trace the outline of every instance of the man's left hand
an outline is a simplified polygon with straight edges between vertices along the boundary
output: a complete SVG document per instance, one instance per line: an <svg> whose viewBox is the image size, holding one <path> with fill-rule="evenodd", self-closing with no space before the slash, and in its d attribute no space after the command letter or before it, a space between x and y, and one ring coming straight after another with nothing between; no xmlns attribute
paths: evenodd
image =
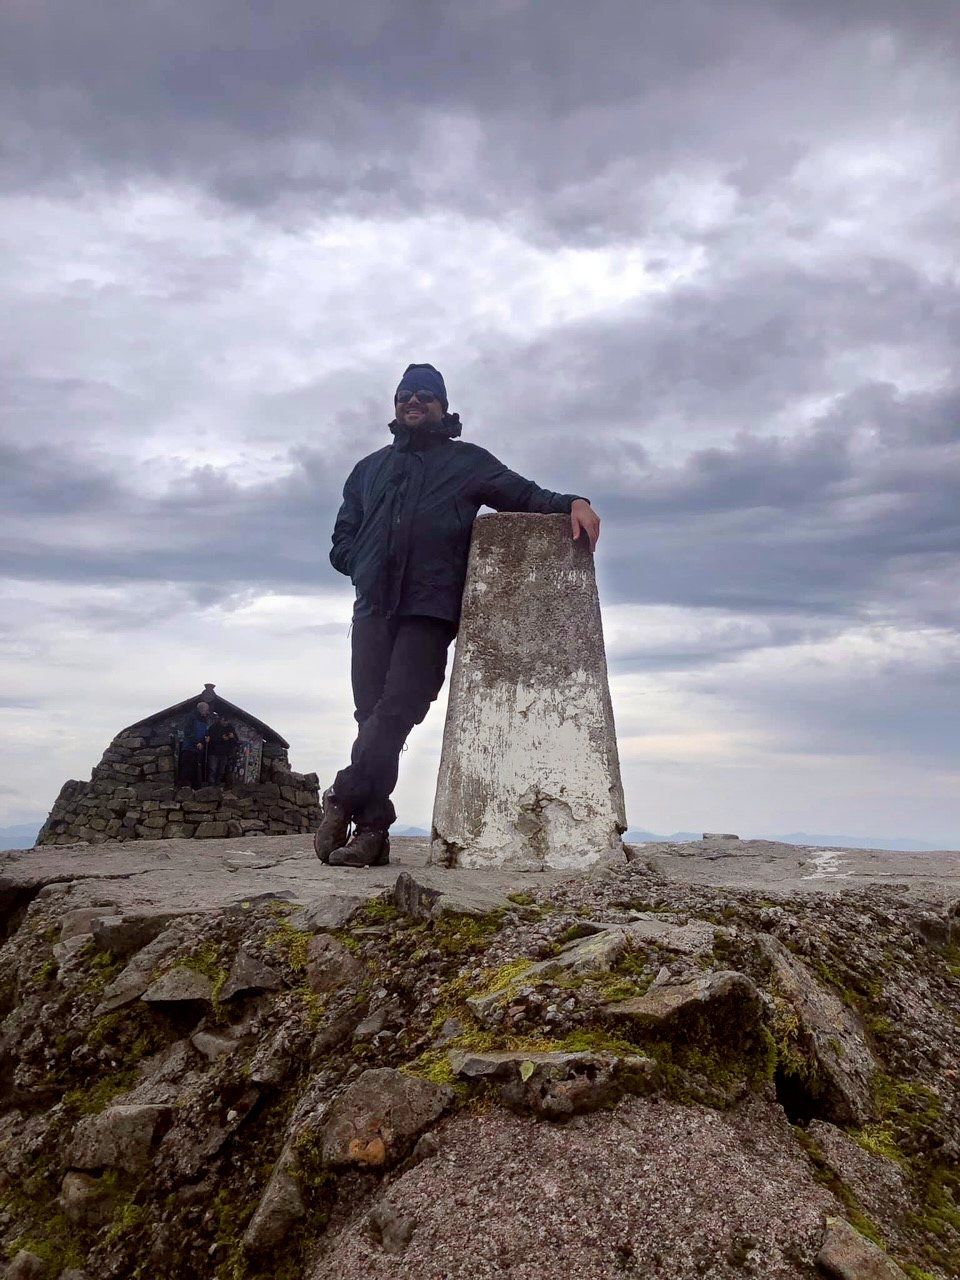
<svg viewBox="0 0 960 1280"><path fill-rule="evenodd" d="M593 552L599 539L601 522L599 516L585 499L576 499L572 505L570 515L571 520L572 538L577 539L584 531L588 536L591 552Z"/></svg>

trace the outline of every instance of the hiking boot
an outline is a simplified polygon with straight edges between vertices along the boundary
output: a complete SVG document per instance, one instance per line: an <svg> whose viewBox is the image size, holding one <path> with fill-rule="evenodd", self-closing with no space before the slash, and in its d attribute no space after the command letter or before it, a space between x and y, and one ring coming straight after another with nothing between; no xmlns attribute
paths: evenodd
<svg viewBox="0 0 960 1280"><path fill-rule="evenodd" d="M339 849L346 844L350 825L350 812L335 798L332 787L324 792L322 799L322 812L321 821L314 838L314 846L316 854L322 863L328 863L332 852Z"/></svg>
<svg viewBox="0 0 960 1280"><path fill-rule="evenodd" d="M386 829L365 827L356 829L351 839L344 847L334 850L329 857L330 866L364 867L386 865L389 861L389 836Z"/></svg>

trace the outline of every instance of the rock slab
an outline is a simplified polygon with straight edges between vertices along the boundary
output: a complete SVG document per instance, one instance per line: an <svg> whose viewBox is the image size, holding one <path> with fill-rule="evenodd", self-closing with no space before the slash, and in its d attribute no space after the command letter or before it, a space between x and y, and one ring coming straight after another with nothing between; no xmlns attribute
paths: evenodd
<svg viewBox="0 0 960 1280"><path fill-rule="evenodd" d="M436 1121L453 1099L453 1090L385 1067L365 1071L334 1103L323 1132L322 1157L325 1164L332 1167L382 1168L392 1166L409 1151L418 1135Z"/></svg>
<svg viewBox="0 0 960 1280"><path fill-rule="evenodd" d="M828 1218L826 1235L817 1262L826 1274L838 1280L907 1280L905 1273L893 1262L885 1252L864 1237L842 1218Z"/></svg>

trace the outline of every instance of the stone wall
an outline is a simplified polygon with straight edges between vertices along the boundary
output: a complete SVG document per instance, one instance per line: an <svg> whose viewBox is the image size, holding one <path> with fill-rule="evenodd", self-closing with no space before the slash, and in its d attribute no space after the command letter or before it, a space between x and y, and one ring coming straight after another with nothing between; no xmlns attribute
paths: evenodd
<svg viewBox="0 0 960 1280"><path fill-rule="evenodd" d="M316 773L302 774L291 771L285 746L264 742L260 781L255 784L236 784L230 787L209 786L196 790L176 784L174 746L168 741L154 741L142 732L127 730L112 741L88 781L66 781L37 839L38 845L168 838L218 838L255 834L285 834L310 831L319 823L318 779Z"/></svg>

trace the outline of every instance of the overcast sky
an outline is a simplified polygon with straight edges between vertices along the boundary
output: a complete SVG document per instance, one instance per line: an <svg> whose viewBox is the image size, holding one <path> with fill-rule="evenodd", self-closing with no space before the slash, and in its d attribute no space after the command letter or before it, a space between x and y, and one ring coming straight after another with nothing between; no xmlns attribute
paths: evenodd
<svg viewBox="0 0 960 1280"><path fill-rule="evenodd" d="M630 824L655 830L836 831L960 844L960 308L959 304L960 10L953 0L595 0L355 0L350 4L13 0L0 18L0 380L4 525L0 616L1 824L43 817L66 777L85 778L118 728L194 693L206 680L289 738L293 765L330 779L349 749L348 584L328 567L329 535L343 480L355 459L387 442L392 390L408 361L436 363L470 438L550 488L588 492L605 521L597 562ZM397 797L401 823L429 823L444 702L410 740Z"/></svg>

